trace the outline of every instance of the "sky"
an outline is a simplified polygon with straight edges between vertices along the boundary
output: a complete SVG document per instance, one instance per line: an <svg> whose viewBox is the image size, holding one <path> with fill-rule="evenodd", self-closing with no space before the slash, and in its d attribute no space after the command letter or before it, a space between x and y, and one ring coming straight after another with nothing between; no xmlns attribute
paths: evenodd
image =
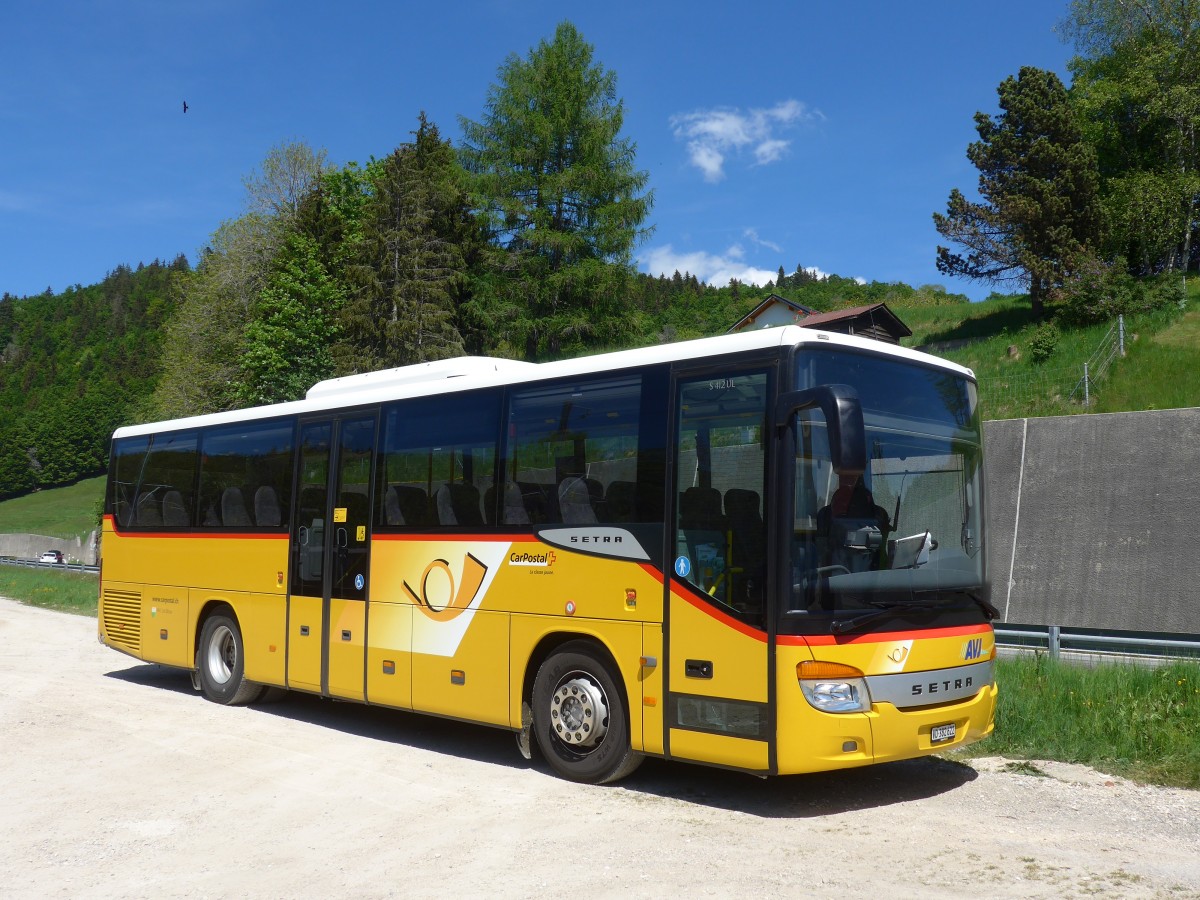
<svg viewBox="0 0 1200 900"><path fill-rule="evenodd" d="M569 19L595 49L594 60L615 73L624 111L623 136L636 145L636 166L649 173L651 233L633 251L638 269L655 274L687 271L716 286L735 278L758 284L799 267L871 281L937 284L980 300L994 288L939 275L932 212L944 210L952 187L972 193L979 175L965 157L977 111L997 113L997 84L1026 65L1054 70L1066 81L1072 50L1053 30L1066 11L1066 0L925 0L918 4L856 0L792 0L788 2L461 0L437 3L282 0L92 0L2 4L0 25L0 290L19 296L98 282L115 267L186 255L193 264L217 226L245 211L245 180L273 148L297 139L325 152L335 165L385 156L411 138L421 111L456 145L461 141L460 117L479 121L501 65L512 53L522 57Z"/></svg>

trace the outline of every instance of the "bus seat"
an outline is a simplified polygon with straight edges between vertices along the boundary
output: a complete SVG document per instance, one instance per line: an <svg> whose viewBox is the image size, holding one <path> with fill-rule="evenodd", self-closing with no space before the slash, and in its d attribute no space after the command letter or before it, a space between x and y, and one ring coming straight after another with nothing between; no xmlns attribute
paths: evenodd
<svg viewBox="0 0 1200 900"><path fill-rule="evenodd" d="M189 513L180 491L172 489L167 491L164 495L162 503L162 519L164 526L185 527L191 524Z"/></svg>
<svg viewBox="0 0 1200 900"><path fill-rule="evenodd" d="M428 497L423 489L409 485L397 484L389 487L384 496L384 523L390 526L422 526L428 524Z"/></svg>
<svg viewBox="0 0 1200 900"><path fill-rule="evenodd" d="M136 524L153 526L164 524L160 505L151 492L143 492L138 496L136 504Z"/></svg>
<svg viewBox="0 0 1200 900"><path fill-rule="evenodd" d="M221 516L222 524L227 527L246 527L252 524L246 508L244 497L240 488L235 486L225 488L221 498Z"/></svg>
<svg viewBox="0 0 1200 900"><path fill-rule="evenodd" d="M608 487L605 495L608 515L612 522L636 522L638 517L637 504L637 483L630 481L613 481Z"/></svg>
<svg viewBox="0 0 1200 900"><path fill-rule="evenodd" d="M384 524L391 526L402 526L408 524L401 509L396 486L389 486L384 497Z"/></svg>
<svg viewBox="0 0 1200 900"><path fill-rule="evenodd" d="M439 525L480 525L484 524L480 506L480 493L474 485L465 483L447 483L440 487L436 496L436 502Z"/></svg>
<svg viewBox="0 0 1200 900"><path fill-rule="evenodd" d="M558 502L563 524L583 525L596 524L598 520L592 500L592 495L586 479L580 476L570 476L561 482L558 489Z"/></svg>
<svg viewBox="0 0 1200 900"><path fill-rule="evenodd" d="M752 490L737 488L729 488L724 495L724 509L735 532L740 531L747 535L762 534L763 522L760 511L760 498L758 493Z"/></svg>
<svg viewBox="0 0 1200 900"><path fill-rule="evenodd" d="M503 506L502 523L507 524L527 525L532 523L529 511L526 506L522 489L517 483L510 481L505 483L503 494Z"/></svg>
<svg viewBox="0 0 1200 900"><path fill-rule="evenodd" d="M679 523L680 528L720 531L725 531L726 521L722 513L722 500L721 495L717 488L694 486L684 490L680 496Z"/></svg>
<svg viewBox="0 0 1200 900"><path fill-rule="evenodd" d="M256 525L275 527L281 525L281 512L277 494L274 488L266 484L257 488L254 495L254 517Z"/></svg>

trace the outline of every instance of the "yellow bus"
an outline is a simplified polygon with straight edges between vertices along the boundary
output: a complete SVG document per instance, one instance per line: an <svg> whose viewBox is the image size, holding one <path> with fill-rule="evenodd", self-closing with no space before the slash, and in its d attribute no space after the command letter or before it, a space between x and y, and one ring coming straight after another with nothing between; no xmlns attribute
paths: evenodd
<svg viewBox="0 0 1200 900"><path fill-rule="evenodd" d="M217 704L248 704L283 689L459 719L512 730L527 758L534 747L563 778L596 783L621 779L648 755L769 775L820 771L914 757L978 741L993 729L995 648L985 566L981 426L973 373L957 365L882 342L790 326L543 364L466 357L319 382L302 401L118 429L114 434L103 530L99 639L135 658L190 670L195 687Z"/></svg>

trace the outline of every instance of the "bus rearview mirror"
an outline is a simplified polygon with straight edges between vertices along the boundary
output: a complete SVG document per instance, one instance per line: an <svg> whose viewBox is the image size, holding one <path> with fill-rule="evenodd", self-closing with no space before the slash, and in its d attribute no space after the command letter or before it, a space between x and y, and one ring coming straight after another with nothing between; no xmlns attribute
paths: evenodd
<svg viewBox="0 0 1200 900"><path fill-rule="evenodd" d="M829 384L805 390L784 393L778 397L775 422L779 428L789 427L793 415L806 409L819 408L825 418L833 470L841 475L860 475L866 468L866 454L865 431L861 404L856 388L842 384Z"/></svg>

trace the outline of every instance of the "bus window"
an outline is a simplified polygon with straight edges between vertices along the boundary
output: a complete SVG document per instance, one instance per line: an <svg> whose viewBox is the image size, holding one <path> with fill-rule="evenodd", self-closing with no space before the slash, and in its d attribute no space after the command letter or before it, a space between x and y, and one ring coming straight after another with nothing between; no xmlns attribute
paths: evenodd
<svg viewBox="0 0 1200 900"><path fill-rule="evenodd" d="M200 526L213 528L286 528L291 499L294 428L292 420L285 420L212 429L204 432L202 442L199 500Z"/></svg>
<svg viewBox="0 0 1200 900"><path fill-rule="evenodd" d="M642 421L642 375L525 388L514 393L510 409L508 454L504 466L502 521L506 524L564 523L572 526L605 523L661 522L661 443L639 426Z"/></svg>
<svg viewBox="0 0 1200 900"><path fill-rule="evenodd" d="M764 502L767 496L764 440L766 432L767 373L757 372L685 381L679 387L677 490L677 555L689 559L687 579L698 590L755 622L761 621L764 607L766 538L764 520Z"/></svg>
<svg viewBox="0 0 1200 900"><path fill-rule="evenodd" d="M132 525L138 483L149 447L149 437L134 437L114 440L110 481L108 494L109 512L113 515L116 525L123 528Z"/></svg>
<svg viewBox="0 0 1200 900"><path fill-rule="evenodd" d="M116 470L113 482L113 511L119 526L156 529L189 527L192 523L193 495L195 481L197 433L193 431L160 433L151 439L138 438L128 442L119 442L115 448Z"/></svg>
<svg viewBox="0 0 1200 900"><path fill-rule="evenodd" d="M494 477L500 401L500 393L491 391L456 398L448 410L445 398L420 398L385 407L384 418L383 456L375 518L376 527L410 528L475 527L493 523Z"/></svg>

